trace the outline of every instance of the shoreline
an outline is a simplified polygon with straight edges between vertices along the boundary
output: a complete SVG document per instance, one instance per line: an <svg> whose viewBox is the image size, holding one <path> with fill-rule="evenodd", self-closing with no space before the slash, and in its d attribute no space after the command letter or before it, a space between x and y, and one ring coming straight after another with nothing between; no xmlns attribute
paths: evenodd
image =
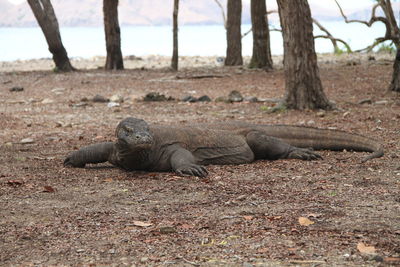
<svg viewBox="0 0 400 267"><path fill-rule="evenodd" d="M382 64L392 64L395 55L390 53L374 52L369 53L353 53L349 54L345 53L339 55L331 53L317 54L319 64L336 64L355 65L367 62L382 62ZM49 71L53 70L55 66L51 58L45 58L41 59L20 60L10 61L0 61L0 72L40 71ZM164 69L170 67L171 56L149 55L144 57L128 56L124 56L124 65L125 69ZM214 68L223 66L223 62L218 62L223 56L179 56L179 69L198 68ZM89 70L100 69L104 68L106 56L96 56L91 58L71 58L71 62L74 67L81 70ZM275 69L282 69L283 55L272 55L273 61ZM251 56L243 56L244 66L248 65L250 61Z"/></svg>

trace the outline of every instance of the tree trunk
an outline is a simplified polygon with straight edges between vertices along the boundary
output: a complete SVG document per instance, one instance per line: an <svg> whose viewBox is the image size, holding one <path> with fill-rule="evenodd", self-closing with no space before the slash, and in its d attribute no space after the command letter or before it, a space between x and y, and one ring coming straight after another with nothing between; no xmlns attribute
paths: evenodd
<svg viewBox="0 0 400 267"><path fill-rule="evenodd" d="M260 68L268 70L271 70L273 65L271 54L270 43L270 37L269 33L267 13L266 8L266 0L251 0L251 19L252 23L253 43L253 53L250 64L249 68Z"/></svg>
<svg viewBox="0 0 400 267"><path fill-rule="evenodd" d="M120 29L118 19L118 0L104 0L103 2L104 24L106 41L106 45L107 55L106 60L105 69L112 70L117 70L124 69L121 47Z"/></svg>
<svg viewBox="0 0 400 267"><path fill-rule="evenodd" d="M174 0L173 17L173 53L171 63L171 68L175 71L179 70L178 69L178 18L179 4L179 0Z"/></svg>
<svg viewBox="0 0 400 267"><path fill-rule="evenodd" d="M400 92L400 48L397 48L396 58L395 59L393 67L393 71L391 85L390 83L389 90L391 91Z"/></svg>
<svg viewBox="0 0 400 267"><path fill-rule="evenodd" d="M49 51L53 54L53 60L56 66L57 70L62 71L73 71L74 69L71 64L66 51L62 43L58 22L53 8L50 0L27 0L37 21L43 32L47 42Z"/></svg>
<svg viewBox="0 0 400 267"><path fill-rule="evenodd" d="M307 0L277 0L284 42L284 65L286 89L285 106L292 109L330 109L332 107L323 91L323 89L319 74L319 69L317 63L317 57L315 52L312 21L310 9Z"/></svg>
<svg viewBox="0 0 400 267"><path fill-rule="evenodd" d="M241 33L241 21L242 5L241 0L228 0L227 5L227 50L225 62L225 66L234 66L243 64L242 54Z"/></svg>

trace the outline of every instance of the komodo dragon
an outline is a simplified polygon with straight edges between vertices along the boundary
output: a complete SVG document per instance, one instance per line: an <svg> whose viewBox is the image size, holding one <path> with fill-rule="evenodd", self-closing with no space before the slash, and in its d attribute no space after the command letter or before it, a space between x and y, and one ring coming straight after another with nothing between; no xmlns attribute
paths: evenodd
<svg viewBox="0 0 400 267"><path fill-rule="evenodd" d="M105 142L87 146L68 155L64 162L64 166L83 167L89 163L99 163L108 161L113 164L126 170L165 171L173 171L180 175L190 175L205 177L209 172L202 166L212 164L240 164L249 163L258 159L295 159L312 160L318 159L322 157L310 149L323 150L348 150L373 152L362 161L383 156L383 149L381 145L369 138L336 130L320 129L307 127L284 125L258 125L238 122L228 123L207 124L195 126L166 126L150 125L141 119L129 117L121 121L116 129L117 142Z"/></svg>

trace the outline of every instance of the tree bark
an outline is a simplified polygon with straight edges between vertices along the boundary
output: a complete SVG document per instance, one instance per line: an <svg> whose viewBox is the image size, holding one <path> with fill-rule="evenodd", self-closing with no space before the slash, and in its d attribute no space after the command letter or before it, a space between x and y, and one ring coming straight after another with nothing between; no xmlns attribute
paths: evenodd
<svg viewBox="0 0 400 267"><path fill-rule="evenodd" d="M62 71L71 71L75 70L72 66L69 59L65 48L62 43L61 36L59 30L59 25L53 8L50 0L28 0L28 2L36 19L38 23L41 28L47 42L49 51L53 54L53 60L56 66L57 70Z"/></svg>
<svg viewBox="0 0 400 267"><path fill-rule="evenodd" d="M319 74L319 69L317 63L317 57L315 51L311 13L307 0L277 0L284 42L284 65L286 89L286 94L284 103L287 108L294 109L331 109L332 106L324 93Z"/></svg>
<svg viewBox="0 0 400 267"><path fill-rule="evenodd" d="M124 69L122 54L121 49L121 43L120 30L118 18L118 0L104 0L103 3L104 23L107 55L106 60L105 69L112 70L119 70Z"/></svg>
<svg viewBox="0 0 400 267"><path fill-rule="evenodd" d="M268 24L268 20L266 6L266 0L251 0L251 15L253 38L253 52L250 64L250 68L260 68L270 70L273 68L273 63L271 55L270 42L270 38Z"/></svg>
<svg viewBox="0 0 400 267"><path fill-rule="evenodd" d="M171 63L171 68L175 71L179 70L178 69L178 20L179 4L179 0L174 0L173 15L173 53Z"/></svg>
<svg viewBox="0 0 400 267"><path fill-rule="evenodd" d="M241 21L242 5L241 0L228 0L227 5L227 50L225 62L225 66L232 66L243 65L242 51L241 36Z"/></svg>

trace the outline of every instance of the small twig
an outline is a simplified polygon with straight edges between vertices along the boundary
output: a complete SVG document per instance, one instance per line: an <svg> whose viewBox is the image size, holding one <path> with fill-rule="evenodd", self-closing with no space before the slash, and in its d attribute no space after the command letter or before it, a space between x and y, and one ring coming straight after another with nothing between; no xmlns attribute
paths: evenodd
<svg viewBox="0 0 400 267"><path fill-rule="evenodd" d="M227 75L210 74L199 74L195 75L178 75L177 74L176 79L197 79L214 78L222 78L226 76Z"/></svg>
<svg viewBox="0 0 400 267"><path fill-rule="evenodd" d="M241 38L243 38L248 35L248 34L252 32L252 26L248 31L243 34L242 34Z"/></svg>
<svg viewBox="0 0 400 267"><path fill-rule="evenodd" d="M185 262L194 266L202 266L198 263L194 262L188 260L183 257L182 256L182 260Z"/></svg>

